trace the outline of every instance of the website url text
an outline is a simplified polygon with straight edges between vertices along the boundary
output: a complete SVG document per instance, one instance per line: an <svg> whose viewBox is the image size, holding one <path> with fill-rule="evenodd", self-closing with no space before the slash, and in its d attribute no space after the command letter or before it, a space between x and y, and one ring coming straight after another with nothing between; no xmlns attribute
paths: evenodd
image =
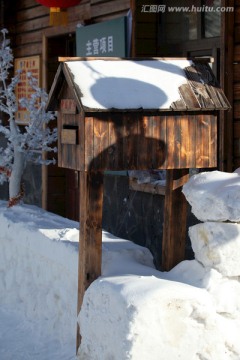
<svg viewBox="0 0 240 360"><path fill-rule="evenodd" d="M232 12L234 11L234 7L214 7L205 5L201 6L197 6L193 5L189 7L172 7L164 5L142 5L142 7L141 12L148 13L155 13L176 12L219 12L223 13L224 12Z"/></svg>

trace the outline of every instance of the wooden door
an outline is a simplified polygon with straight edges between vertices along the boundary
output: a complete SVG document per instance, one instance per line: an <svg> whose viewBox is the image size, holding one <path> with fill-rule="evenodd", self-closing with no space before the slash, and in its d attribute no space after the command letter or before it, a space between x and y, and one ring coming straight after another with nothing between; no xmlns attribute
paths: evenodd
<svg viewBox="0 0 240 360"><path fill-rule="evenodd" d="M79 181L78 179L79 175L77 171L61 168L56 165L51 165L46 169L47 173L46 179L47 197L46 206L47 210L73 220L79 221ZM58 57L63 56L75 56L75 51L76 45L75 34L65 34L67 35L56 36L48 38L47 43L47 90L49 92L58 67L59 66Z"/></svg>

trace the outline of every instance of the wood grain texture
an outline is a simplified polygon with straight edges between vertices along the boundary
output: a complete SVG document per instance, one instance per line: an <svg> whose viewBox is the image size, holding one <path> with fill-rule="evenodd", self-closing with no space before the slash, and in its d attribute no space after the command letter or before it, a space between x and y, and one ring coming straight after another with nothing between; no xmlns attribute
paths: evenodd
<svg viewBox="0 0 240 360"><path fill-rule="evenodd" d="M61 142L62 144L71 145L76 145L77 143L77 129L62 129L61 132Z"/></svg>
<svg viewBox="0 0 240 360"><path fill-rule="evenodd" d="M187 76L190 87L191 86L192 90L195 95L201 109L202 108L213 109L215 108L213 103L210 97L199 73L195 67L194 66L190 66L184 69Z"/></svg>
<svg viewBox="0 0 240 360"><path fill-rule="evenodd" d="M103 193L103 173L99 172L80 172L80 225L79 250L78 273L78 287L77 310L77 315L79 314L81 307L85 291L93 281L97 279L101 274L102 248L102 215ZM78 328L77 333L77 341L76 348L78 349L81 339L79 335L80 333Z"/></svg>
<svg viewBox="0 0 240 360"><path fill-rule="evenodd" d="M183 102L185 103L187 109L192 109L192 110L201 108L194 93L192 90L190 85L188 84L184 84L179 87L179 92Z"/></svg>
<svg viewBox="0 0 240 360"><path fill-rule="evenodd" d="M174 181L178 179L183 177L186 182L188 178L188 170L183 169L181 170L168 170L166 180L166 189L165 193L164 212L163 237L162 244L162 271L169 271L176 265L180 262L184 260L185 256L185 252L187 208L187 202L182 192L181 187L176 188L178 189L173 190L174 185Z"/></svg>
<svg viewBox="0 0 240 360"><path fill-rule="evenodd" d="M76 170L92 170L99 171L110 170L114 171L123 170L168 169L195 168L211 167L216 166L217 150L217 126L216 115L209 113L200 114L196 113L189 114L173 113L166 113L162 115L157 115L138 113L105 113L90 114L95 116L73 114L61 114L59 122L59 134L64 129L78 129L76 145L67 144L67 140L59 146L59 166Z"/></svg>
<svg viewBox="0 0 240 360"><path fill-rule="evenodd" d="M194 141L195 135L195 133L191 134L191 138L190 135L191 130L190 125L191 119L187 120L189 118L182 116L180 120L181 121L180 128L181 143L180 152L180 161L181 165L185 168L190 168L189 164L191 163L192 155L191 149L192 147L190 142Z"/></svg>

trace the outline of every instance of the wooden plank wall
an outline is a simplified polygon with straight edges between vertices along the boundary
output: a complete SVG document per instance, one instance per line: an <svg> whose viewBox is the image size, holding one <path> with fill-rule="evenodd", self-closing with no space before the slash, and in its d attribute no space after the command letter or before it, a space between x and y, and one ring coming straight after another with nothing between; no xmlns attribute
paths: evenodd
<svg viewBox="0 0 240 360"><path fill-rule="evenodd" d="M233 112L234 116L233 131L234 142L233 153L233 165L234 169L240 167L240 0L235 0L235 14L234 29L234 33L233 42L234 40L233 49Z"/></svg>
<svg viewBox="0 0 240 360"><path fill-rule="evenodd" d="M200 114L196 113L184 114L174 112L163 113L158 116L143 114L138 112L108 113L90 113L83 117L79 114L73 115L58 111L59 155L58 161L59 166L80 171L92 169L97 170L142 170L150 168L157 169L206 168L216 167L217 163L216 155L217 149L217 117L212 113L206 113ZM78 133L79 143L73 143L62 138L63 131L70 131Z"/></svg>
<svg viewBox="0 0 240 360"><path fill-rule="evenodd" d="M38 54L42 54L42 43L43 35L52 35L51 36L74 32L77 24L82 23L86 24L99 22L114 18L122 15L126 15L130 7L130 0L82 0L79 5L68 9L68 25L60 27L49 27L49 8L43 6L39 4L34 0L17 0L9 2L11 4L5 7L5 26L9 31L15 35L14 48L14 56L17 57L30 56Z"/></svg>

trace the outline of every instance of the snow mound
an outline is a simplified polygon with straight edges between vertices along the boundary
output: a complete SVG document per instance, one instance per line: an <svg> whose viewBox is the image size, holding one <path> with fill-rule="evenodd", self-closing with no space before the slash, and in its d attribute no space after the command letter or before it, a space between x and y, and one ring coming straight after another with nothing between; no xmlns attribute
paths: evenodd
<svg viewBox="0 0 240 360"><path fill-rule="evenodd" d="M240 222L240 169L237 169L234 173L229 173L217 171L207 172L203 172L192 176L188 182L183 187L183 192L192 209L193 214L201 221L225 221Z"/></svg>
<svg viewBox="0 0 240 360"><path fill-rule="evenodd" d="M79 318L82 337L82 341L79 353L79 359L94 360L110 359L153 360L170 360L174 359L191 360L207 359L212 360L239 360L240 354L240 346L237 334L240 329L240 322L238 300L240 293L240 284L238 280L227 279L215 270L205 268L195 260L184 262L168 273L158 273L158 277L154 276L139 276L129 274L103 277L95 281L86 292ZM181 282L185 277L186 283ZM187 281L195 285L188 285ZM188 268L188 275L185 273Z"/></svg>
<svg viewBox="0 0 240 360"><path fill-rule="evenodd" d="M218 270L223 275L229 277L240 276L240 224L226 223L206 222L190 227L189 232L193 250L195 254L195 258L207 268L212 268Z"/></svg>
<svg viewBox="0 0 240 360"><path fill-rule="evenodd" d="M16 311L37 329L37 337L47 339L53 337L55 343L74 349L76 330L77 277L78 257L78 246L77 242L79 234L78 224L49 213L36 207L23 205L7 208L5 202L0 202L0 224L1 228L0 239L0 304L6 308ZM62 351L66 353L63 346Z"/></svg>
<svg viewBox="0 0 240 360"><path fill-rule="evenodd" d="M103 251L102 276L92 283L85 294L81 310L77 320L78 232L79 224L32 206L18 206L7 210L5 202L0 202L0 307L0 359L11 360L19 354L18 359L55 360L69 360L75 358L76 325L79 321L82 340L77 358L81 360L204 360L240 360L240 307L239 303L240 289L238 251L239 243L238 224L225 224L209 223L197 225L191 229L191 237L196 256L195 260L182 262L169 272L161 272L154 269L152 256L148 249L142 247L103 231ZM32 342L28 334L33 334Z"/></svg>

